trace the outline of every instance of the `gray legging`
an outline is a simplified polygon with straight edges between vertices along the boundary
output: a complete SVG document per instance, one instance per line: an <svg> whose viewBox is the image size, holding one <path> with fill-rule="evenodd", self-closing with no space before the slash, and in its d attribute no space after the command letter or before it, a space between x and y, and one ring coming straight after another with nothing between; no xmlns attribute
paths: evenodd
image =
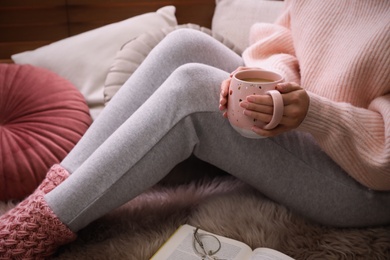
<svg viewBox="0 0 390 260"><path fill-rule="evenodd" d="M76 146L60 164L72 173L69 178L46 196L46 200L57 216L74 231L78 231L92 221L133 198L162 179L176 164L188 158L191 154L220 168L253 186L270 198L309 218L324 224L339 226L362 226L390 223L390 194L370 191L353 180L319 148L309 134L295 131L272 138L254 140L242 137L232 129L218 108L220 84L233 70L244 64L240 57L210 36L194 30L182 29L169 34L150 54L115 96Z"/></svg>

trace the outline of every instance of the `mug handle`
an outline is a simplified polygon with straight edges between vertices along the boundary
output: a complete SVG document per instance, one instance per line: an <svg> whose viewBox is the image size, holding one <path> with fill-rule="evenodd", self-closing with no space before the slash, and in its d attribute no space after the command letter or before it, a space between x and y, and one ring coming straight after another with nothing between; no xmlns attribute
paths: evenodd
<svg viewBox="0 0 390 260"><path fill-rule="evenodd" d="M284 109L284 105L281 93L279 91L275 90L270 90L265 93L268 94L272 97L274 106L273 115L271 120L268 124L263 127L264 129L269 130L274 128L279 125L280 122L283 116Z"/></svg>

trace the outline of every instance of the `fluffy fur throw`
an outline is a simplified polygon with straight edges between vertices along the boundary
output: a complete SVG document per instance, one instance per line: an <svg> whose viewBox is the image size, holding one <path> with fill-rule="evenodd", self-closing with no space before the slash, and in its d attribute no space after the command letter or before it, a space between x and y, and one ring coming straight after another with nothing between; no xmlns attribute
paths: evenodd
<svg viewBox="0 0 390 260"><path fill-rule="evenodd" d="M309 222L263 196L249 186L231 177L225 176L179 185L159 185L142 194L137 198L91 224L80 232L78 239L74 242L61 248L54 259L132 259L136 260L149 259L179 226L184 223L188 223L214 233L240 240L248 244L252 247L270 247L283 252L297 259L390 259L390 227L382 227L362 229L340 229L325 227ZM4 203L0 209L0 214L15 205Z"/></svg>

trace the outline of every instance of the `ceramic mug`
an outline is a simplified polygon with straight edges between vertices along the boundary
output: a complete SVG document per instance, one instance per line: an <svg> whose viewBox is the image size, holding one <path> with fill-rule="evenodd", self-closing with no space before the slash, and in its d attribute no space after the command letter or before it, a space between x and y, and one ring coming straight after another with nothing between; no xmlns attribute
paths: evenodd
<svg viewBox="0 0 390 260"><path fill-rule="evenodd" d="M248 70L237 71L232 77L229 89L227 111L229 121L233 128L242 135L249 138L265 138L257 134L250 129L255 125L265 129L274 129L280 122L283 115L284 106L282 97L280 92L275 89L275 86L279 83L284 81L283 76L275 72L257 69L252 69ZM271 96L273 100L273 107L274 107L272 119L268 124L244 115L244 108L240 107L240 103L245 100L248 95L262 95L267 94Z"/></svg>

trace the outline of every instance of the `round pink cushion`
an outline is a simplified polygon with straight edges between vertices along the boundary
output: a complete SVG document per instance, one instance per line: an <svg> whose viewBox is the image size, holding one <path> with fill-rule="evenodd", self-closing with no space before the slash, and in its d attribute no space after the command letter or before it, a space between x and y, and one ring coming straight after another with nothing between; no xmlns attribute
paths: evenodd
<svg viewBox="0 0 390 260"><path fill-rule="evenodd" d="M33 192L45 177L47 171L52 165L61 161L80 139L91 123L88 106L80 92L68 81L48 70L27 65L0 64L0 200L20 199Z"/></svg>

